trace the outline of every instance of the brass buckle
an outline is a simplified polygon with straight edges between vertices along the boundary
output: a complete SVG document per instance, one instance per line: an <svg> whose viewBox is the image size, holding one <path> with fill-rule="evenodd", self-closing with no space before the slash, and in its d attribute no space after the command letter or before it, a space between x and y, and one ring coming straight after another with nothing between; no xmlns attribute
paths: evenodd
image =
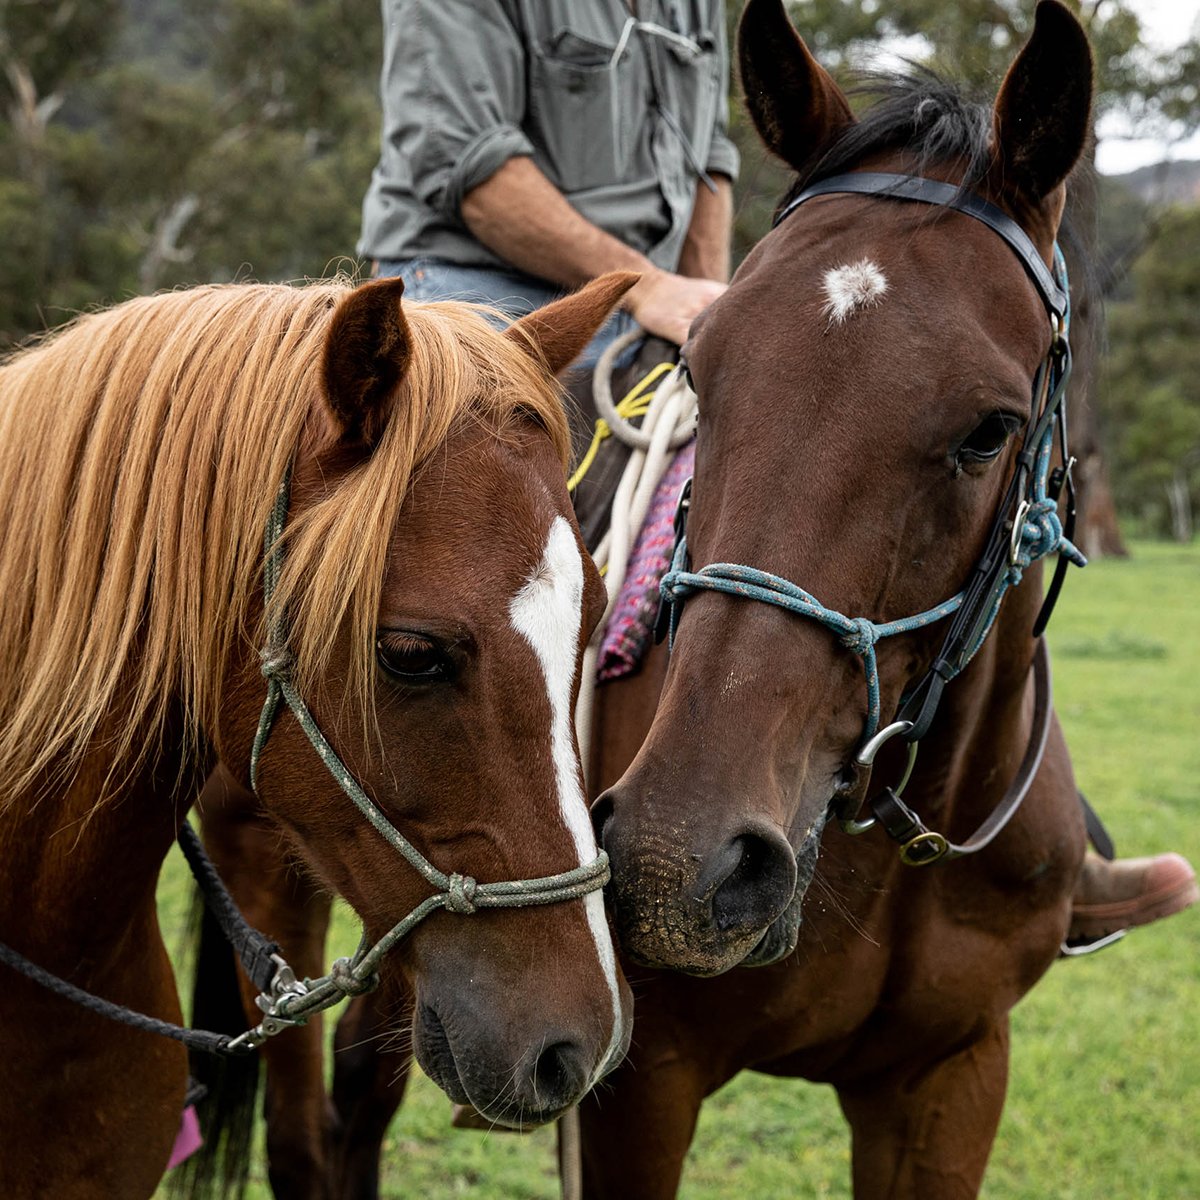
<svg viewBox="0 0 1200 1200"><path fill-rule="evenodd" d="M900 860L906 865L915 867L929 865L940 860L948 853L949 843L945 836L935 831L928 831L917 835L900 848Z"/></svg>

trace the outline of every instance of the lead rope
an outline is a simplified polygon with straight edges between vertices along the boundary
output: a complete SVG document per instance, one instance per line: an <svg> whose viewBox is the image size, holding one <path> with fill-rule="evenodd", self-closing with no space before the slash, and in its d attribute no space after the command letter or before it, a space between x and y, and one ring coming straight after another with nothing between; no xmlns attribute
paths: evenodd
<svg viewBox="0 0 1200 1200"><path fill-rule="evenodd" d="M592 556L603 573L608 602L584 655L582 680L575 711L575 730L582 757L587 795L591 795L589 772L598 656L606 625L624 584L630 556L656 489L670 465L675 451L696 435L696 397L687 386L682 370L662 363L632 390L648 399L640 427L629 423L613 400L611 382L614 360L627 346L646 335L637 328L613 341L603 352L594 370L593 391L597 411L611 434L633 450L615 492L609 529ZM561 1200L583 1200L581 1128L578 1107L572 1107L557 1121ZM649 394L645 389L661 374L665 376Z"/></svg>

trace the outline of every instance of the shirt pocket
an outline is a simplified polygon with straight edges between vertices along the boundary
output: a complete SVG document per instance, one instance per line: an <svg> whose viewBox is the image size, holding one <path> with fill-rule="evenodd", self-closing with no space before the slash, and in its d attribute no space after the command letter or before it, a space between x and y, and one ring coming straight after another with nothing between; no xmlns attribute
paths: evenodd
<svg viewBox="0 0 1200 1200"><path fill-rule="evenodd" d="M528 134L544 160L541 164L560 190L571 193L626 181L634 167L639 132L648 116L649 90L648 65L634 40L614 63L617 46L564 28L534 45L531 66Z"/></svg>
<svg viewBox="0 0 1200 1200"><path fill-rule="evenodd" d="M693 36L695 49L668 44L664 58L668 68L666 72L664 106L679 127L677 131L686 141L692 168L698 172L706 168L721 97L722 65L716 39L711 33L701 32Z"/></svg>

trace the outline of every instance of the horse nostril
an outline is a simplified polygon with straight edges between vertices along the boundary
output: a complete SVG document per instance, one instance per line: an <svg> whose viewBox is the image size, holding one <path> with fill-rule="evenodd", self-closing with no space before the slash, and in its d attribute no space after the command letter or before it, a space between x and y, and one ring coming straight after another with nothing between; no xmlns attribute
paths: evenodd
<svg viewBox="0 0 1200 1200"><path fill-rule="evenodd" d="M588 1075L581 1048L573 1042L562 1041L544 1048L533 1064L530 1077L534 1102L539 1111L550 1111L563 1107L577 1099L586 1086Z"/></svg>
<svg viewBox="0 0 1200 1200"><path fill-rule="evenodd" d="M735 838L720 852L719 859L725 869L724 877L712 893L711 904L714 925L722 932L737 928L764 929L782 912L792 898L796 882L795 857L781 836L768 837L747 832Z"/></svg>
<svg viewBox="0 0 1200 1200"><path fill-rule="evenodd" d="M590 812L593 827L598 844L603 848L606 829L614 814L614 804L609 793L606 792L599 797L592 806Z"/></svg>

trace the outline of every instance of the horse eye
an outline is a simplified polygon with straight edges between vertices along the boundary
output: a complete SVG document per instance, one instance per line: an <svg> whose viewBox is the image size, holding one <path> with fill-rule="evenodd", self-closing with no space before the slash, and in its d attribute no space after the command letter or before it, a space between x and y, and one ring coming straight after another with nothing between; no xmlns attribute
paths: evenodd
<svg viewBox="0 0 1200 1200"><path fill-rule="evenodd" d="M379 664L388 674L405 683L415 684L447 681L453 677L453 664L437 644L423 635L401 631L381 634L376 641L376 653Z"/></svg>
<svg viewBox="0 0 1200 1200"><path fill-rule="evenodd" d="M1020 427L1020 421L1010 414L994 413L986 417L961 444L955 454L956 465L960 467L965 463L987 463L997 458L1011 436Z"/></svg>
<svg viewBox="0 0 1200 1200"><path fill-rule="evenodd" d="M685 357L681 354L679 358L679 365L682 371L686 385L695 394L696 389L692 373L690 366Z"/></svg>

